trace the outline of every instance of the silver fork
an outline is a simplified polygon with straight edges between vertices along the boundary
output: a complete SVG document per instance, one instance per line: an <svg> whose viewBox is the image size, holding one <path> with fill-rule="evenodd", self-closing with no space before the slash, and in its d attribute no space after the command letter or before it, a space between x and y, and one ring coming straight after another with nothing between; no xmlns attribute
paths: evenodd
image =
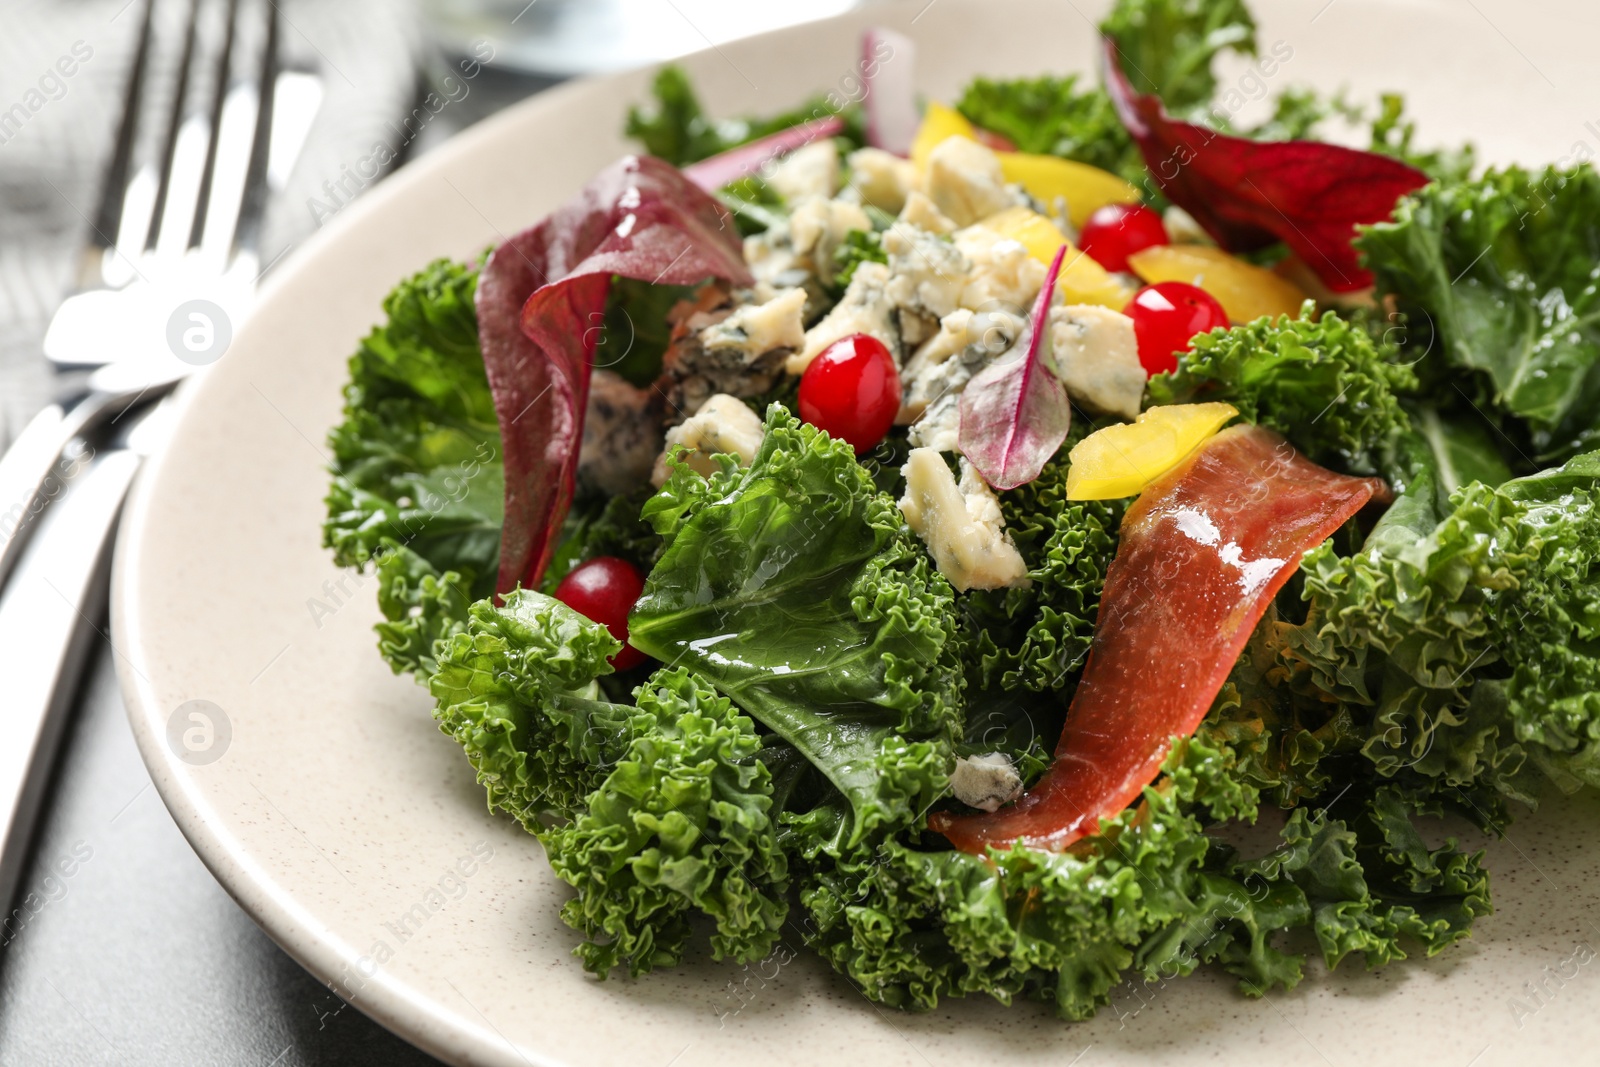
<svg viewBox="0 0 1600 1067"><path fill-rule="evenodd" d="M36 415L0 460L0 587L15 564L35 520L62 487L64 458L74 442L94 433L135 407L161 398L192 370L219 357L231 336L231 319L246 307L258 270L258 241L265 202L277 80L279 16L272 0L146 0L112 157L77 272L75 290L54 314L45 337L45 355L59 367L100 367L89 379L89 394L71 406L55 404ZM149 116L151 54L157 45L160 12L175 4L186 5L175 85L164 115ZM150 118L160 120L152 157L141 160L141 129Z"/></svg>
<svg viewBox="0 0 1600 1067"><path fill-rule="evenodd" d="M126 438L150 406L193 369L219 357L227 345L230 312L244 307L258 272L256 248L266 196L278 67L279 17L273 0L146 0L115 146L73 293L51 319L46 354L59 365L97 365L86 396L71 407L52 406L31 421L0 461L0 678L10 679L0 710L0 902L10 903L24 867L33 825L89 640L103 612L110 540L125 492L147 447L118 444L96 457L92 443L114 430ZM152 161L141 160L140 128L151 100L151 64L164 4L185 4L176 81ZM47 528L35 544L25 545L35 525Z"/></svg>

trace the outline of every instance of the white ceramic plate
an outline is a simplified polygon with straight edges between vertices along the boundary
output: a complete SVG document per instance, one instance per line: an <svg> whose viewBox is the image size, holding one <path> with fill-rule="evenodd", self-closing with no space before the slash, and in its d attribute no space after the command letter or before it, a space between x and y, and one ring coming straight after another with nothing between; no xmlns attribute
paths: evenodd
<svg viewBox="0 0 1600 1067"><path fill-rule="evenodd" d="M1589 913L1600 872L1600 805L1591 797L1553 803L1489 848L1498 913L1481 920L1472 941L1431 961L1409 961L1369 975L1354 964L1261 1002L1239 998L1227 980L1202 975L1135 998L1129 990L1090 1024L1063 1025L1042 1006L956 1000L925 1016L876 1009L804 950L774 976L694 957L683 967L637 980L592 981L569 954L577 939L556 917L565 894L532 838L490 814L458 747L434 728L424 691L387 670L374 651L374 584L338 571L319 545L327 429L337 420L346 358L394 282L438 255L467 256L535 221L626 149L618 132L626 104L643 98L649 76L637 73L557 88L470 132L381 185L342 214L280 270L225 358L191 388L170 449L145 472L123 529L116 575L114 626L133 727L160 792L207 867L283 947L373 1018L448 1061L479 1064L625 1064L635 1067L729 1063L957 1064L1004 1057L1036 1062L1429 1063L1472 1065L1591 1057L1600 1040L1600 974L1588 965L1600 934ZM1476 139L1492 158L1542 162L1600 142L1595 11L1578 0L1557 3L1286 0L1261 4L1262 44L1284 41L1293 53L1272 81L1408 91L1427 140ZM949 101L972 74L1016 75L1089 68L1093 9L1067 1L919 0L711 50L687 61L715 114L770 110L842 84L857 54L857 32L875 20L916 37L920 90ZM194 699L220 707L231 735L216 761L194 766L177 758L167 732L175 710ZM1254 87L1235 64L1223 86Z"/></svg>

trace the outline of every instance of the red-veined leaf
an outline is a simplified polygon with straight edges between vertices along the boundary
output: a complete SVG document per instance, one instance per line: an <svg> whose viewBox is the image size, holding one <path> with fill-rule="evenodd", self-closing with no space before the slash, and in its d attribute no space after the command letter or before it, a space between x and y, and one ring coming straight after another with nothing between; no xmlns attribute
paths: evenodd
<svg viewBox="0 0 1600 1067"><path fill-rule="evenodd" d="M629 156L600 172L577 196L532 228L515 236L496 249L481 274L476 297L480 341L501 430L505 478L505 503L497 591L538 586L574 491L593 356L613 275L671 285L693 284L714 277L742 285L751 284L737 230L721 205L672 166L651 156Z"/></svg>
<svg viewBox="0 0 1600 1067"><path fill-rule="evenodd" d="M1061 445L1070 429L1071 407L1064 386L1042 360L1048 341L1048 315L1067 246L1063 243L1049 267L1033 311L1029 343L1023 357L990 364L970 381L960 397L959 449L989 484L996 489L1010 489L1033 480Z"/></svg>
<svg viewBox="0 0 1600 1067"><path fill-rule="evenodd" d="M771 160L821 138L833 136L843 130L844 122L838 115L831 115L807 121L735 147L684 167L681 173L706 192L714 192L732 182L756 172Z"/></svg>

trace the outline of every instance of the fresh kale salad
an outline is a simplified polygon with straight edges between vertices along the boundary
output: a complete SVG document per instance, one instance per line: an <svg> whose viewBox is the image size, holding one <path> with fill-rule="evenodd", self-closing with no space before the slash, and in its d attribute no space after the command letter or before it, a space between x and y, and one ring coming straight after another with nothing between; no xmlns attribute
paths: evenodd
<svg viewBox="0 0 1600 1067"><path fill-rule="evenodd" d="M382 657L426 687L495 807L534 834L573 895L562 911L594 976L672 967L694 943L744 963L801 940L873 1002L919 1010L965 994L1043 999L1064 1019L1089 1018L1124 981L1165 981L1213 964L1254 997L1355 956L1371 967L1449 947L1492 909L1484 857L1439 830L1496 834L1543 795L1600 784L1600 288L1600 180L1586 159L1531 171L1419 146L1398 97L1367 104L1286 88L1262 125L1245 126L1212 61L1231 51L1267 84L1284 59L1237 0L1121 0L1101 28L1100 77L978 78L952 103L913 95L913 41L883 29L865 35L857 98L823 97L774 118L716 119L704 113L684 73L669 66L625 121L641 151L605 169L563 207L477 260L434 262L398 284L351 361L323 536L340 564L377 572Z"/></svg>

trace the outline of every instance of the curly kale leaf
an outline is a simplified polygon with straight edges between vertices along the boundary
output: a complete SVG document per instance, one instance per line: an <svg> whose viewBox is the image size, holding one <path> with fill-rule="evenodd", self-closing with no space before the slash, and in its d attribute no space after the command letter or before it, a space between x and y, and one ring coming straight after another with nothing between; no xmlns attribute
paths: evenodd
<svg viewBox="0 0 1600 1067"><path fill-rule="evenodd" d="M1055 155L1092 165L1140 183L1147 178L1142 158L1118 118L1108 96L1096 86L1081 86L1077 75L999 80L979 77L968 85L955 107L976 125L1008 137L1022 152Z"/></svg>
<svg viewBox="0 0 1600 1067"><path fill-rule="evenodd" d="M665 662L687 666L804 755L848 798L854 815L849 840L912 823L945 788L962 719L960 666L951 634L955 627L952 590L908 531L892 498L878 491L850 448L774 405L767 414L763 443L747 470L728 464L708 481L681 464L645 512L668 542L629 620L633 646Z"/></svg>
<svg viewBox="0 0 1600 1067"><path fill-rule="evenodd" d="M387 322L373 329L350 360L343 421L329 433L333 475L322 538L341 566L360 568L377 564L385 618L380 647L395 670L426 670L432 639L464 620L466 603L490 594L497 569L503 501L498 425L479 349L474 304L477 268L440 259L396 287L384 300ZM469 597L442 596L439 588L465 589Z"/></svg>
<svg viewBox="0 0 1600 1067"><path fill-rule="evenodd" d="M1138 92L1158 94L1169 111L1182 116L1204 111L1216 95L1217 82L1212 69L1214 58L1225 49L1251 56L1257 55L1256 26L1244 0L1118 0L1101 26L1101 30L1116 40L1123 65Z"/></svg>
<svg viewBox="0 0 1600 1067"><path fill-rule="evenodd" d="M1205 122L1217 85L1212 68L1214 58L1225 49L1253 56L1256 52L1255 25L1242 0L1119 0L1100 27L1117 41L1126 69L1141 92L1159 92L1170 111ZM974 124L1009 138L1021 152L1059 155L1115 173L1136 184L1145 186L1149 179L1141 154L1119 120L1108 96L1097 86L1082 84L1077 75L1000 80L980 77L968 85L955 107Z"/></svg>
<svg viewBox="0 0 1600 1067"><path fill-rule="evenodd" d="M1380 775L1428 787L1481 790L1530 803L1537 798L1529 758L1563 785L1600 782L1596 758L1600 737L1600 574L1594 560L1600 529L1596 498L1600 456L1591 452L1558 469L1492 487L1472 482L1449 495L1449 512L1439 515L1430 477L1420 478L1374 529L1361 553L1341 559L1324 546L1308 554L1303 566L1309 611L1306 623L1288 635L1286 657L1291 667L1351 711L1368 736L1362 751ZM1479 822L1496 821L1479 803Z"/></svg>
<svg viewBox="0 0 1600 1067"><path fill-rule="evenodd" d="M475 576L469 568L465 574L451 569L441 574L432 564L410 549L385 540L374 559L378 590L378 604L385 621L375 624L380 653L396 673L408 671L423 683L438 666L434 657L436 642L464 629L471 604Z"/></svg>
<svg viewBox="0 0 1600 1067"><path fill-rule="evenodd" d="M627 747L570 824L540 835L555 873L579 893L563 907L562 918L588 938L578 951L587 969L601 977L621 965L633 976L678 962L690 935L689 916L698 911L716 924L711 942L715 958L751 963L770 952L788 913L786 858L779 847L774 821L771 773L757 756L763 746L752 721L696 677L681 669L661 670L636 691L636 708L627 708Z"/></svg>
<svg viewBox="0 0 1600 1067"><path fill-rule="evenodd" d="M736 146L819 117L837 114L846 121L841 136L856 148L866 142L859 107L822 96L813 97L795 109L764 118L749 117L715 122L706 116L686 73L679 66L663 66L652 84L653 103L647 107L630 107L623 134L640 142L648 152L678 166L701 160Z"/></svg>
<svg viewBox="0 0 1600 1067"><path fill-rule="evenodd" d="M1532 172L1513 167L1486 173L1476 180L1434 183L1401 200L1391 220L1365 229L1356 240L1383 293L1394 295L1416 335L1410 344L1423 355L1417 368L1431 390L1483 409L1525 442L1533 463L1557 462L1600 445L1600 244L1600 177L1590 165ZM1466 390L1459 382L1462 369L1474 374Z"/></svg>
<svg viewBox="0 0 1600 1067"><path fill-rule="evenodd" d="M1177 371L1152 378L1147 389L1151 404L1227 401L1237 407L1245 420L1279 430L1308 457L1321 464L1358 474L1388 473L1386 458L1412 426L1397 394L1416 390L1417 381L1410 369L1390 361L1391 352L1379 346L1364 327L1329 312L1315 319L1308 308L1298 320L1283 316L1197 336L1191 351L1181 354Z"/></svg>
<svg viewBox="0 0 1600 1067"><path fill-rule="evenodd" d="M1367 737L1351 711L1332 697L1310 686L1299 692L1288 684L1288 673L1278 662L1292 626L1280 620L1274 608L1258 626L1195 736L1214 746L1224 746L1233 753L1237 776L1279 807L1286 809L1326 793Z"/></svg>
<svg viewBox="0 0 1600 1067"><path fill-rule="evenodd" d="M1468 180L1477 163L1475 147L1469 143L1455 149L1419 149L1414 144L1416 129L1415 122L1405 116L1404 97L1396 93L1380 94L1378 107L1370 122L1370 150L1397 158L1421 170L1436 181L1461 182Z"/></svg>
<svg viewBox="0 0 1600 1067"><path fill-rule="evenodd" d="M570 817L605 778L605 769L621 754L629 708L599 700L596 679L612 672L608 661L622 646L607 630L554 599L533 591L515 590L497 608L491 598L472 604L466 625L437 644L437 668L427 683L437 702L435 717L441 730L461 744L487 791L489 806L507 811L532 832L539 831L541 814Z"/></svg>
<svg viewBox="0 0 1600 1067"><path fill-rule="evenodd" d="M1355 951L1372 967L1405 956L1401 940L1414 937L1430 953L1467 933L1475 916L1489 910L1481 854L1464 854L1451 842L1432 852L1423 845L1400 792L1383 790L1343 799L1336 816L1297 810L1285 824L1278 849L1247 860L1202 830L1217 819L1255 819L1257 793L1242 779L1232 750L1198 736L1175 746L1164 768L1167 776L1145 789L1142 804L1102 823L1101 832L1071 853L1049 853L1016 846L980 857L953 851L929 852L900 841L802 863L797 873L806 939L870 999L899 1007L930 1010L944 997L983 992L1007 1004L1020 995L1051 1002L1065 1019L1085 1019L1109 1003L1118 1014L1149 999L1142 991L1212 962L1239 978L1242 991L1254 997L1301 981L1305 957L1279 944L1281 931L1306 930L1330 967Z"/></svg>
<svg viewBox="0 0 1600 1067"><path fill-rule="evenodd" d="M1115 554L1122 502L1066 500L1067 464L1064 453L1045 467L1037 480L999 495L1007 529L1029 567L1030 587L969 593L961 598L966 644L983 687L1009 689L1018 686L1034 691L1061 690L1073 684L1087 656L1107 568Z"/></svg>

